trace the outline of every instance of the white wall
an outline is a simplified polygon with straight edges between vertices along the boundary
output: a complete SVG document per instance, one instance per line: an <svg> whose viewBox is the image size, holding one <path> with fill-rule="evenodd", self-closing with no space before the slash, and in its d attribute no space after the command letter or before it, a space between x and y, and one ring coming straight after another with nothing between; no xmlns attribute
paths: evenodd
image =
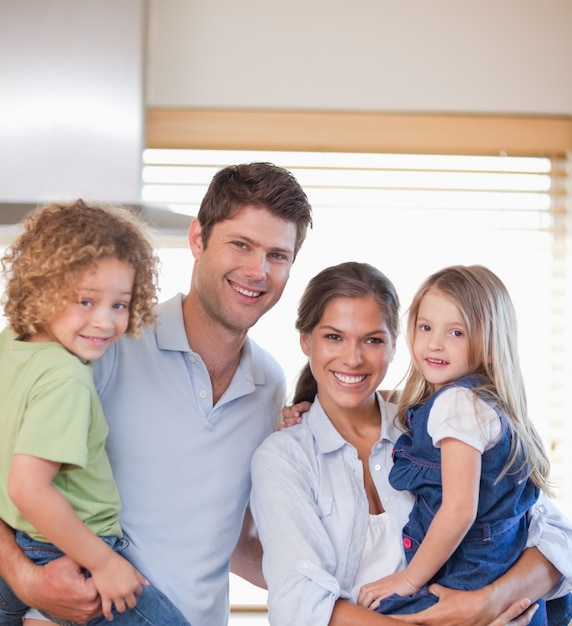
<svg viewBox="0 0 572 626"><path fill-rule="evenodd" d="M505 113L572 115L572 2L568 0L342 0L241 0L149 0L147 106L360 110L387 111Z"/></svg>

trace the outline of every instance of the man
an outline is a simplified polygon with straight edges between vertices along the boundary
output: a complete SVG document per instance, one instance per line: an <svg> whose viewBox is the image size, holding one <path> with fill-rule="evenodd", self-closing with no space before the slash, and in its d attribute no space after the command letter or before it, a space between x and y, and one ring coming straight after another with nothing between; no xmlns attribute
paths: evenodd
<svg viewBox="0 0 572 626"><path fill-rule="evenodd" d="M256 163L225 168L215 175L188 233L194 264L189 293L159 305L157 325L144 331L138 340L121 342L96 364L96 379L109 425L108 451L123 504L122 525L130 544L126 556L183 611L193 626L223 626L228 620L228 575L232 555L233 571L264 586L260 568L260 548L250 529L251 519L247 509L250 487L250 462L253 451L274 428L285 399L285 378L277 362L247 337L248 330L280 299L296 256L312 223L311 208L306 195L290 172L270 164ZM62 571L33 572L14 550L1 555L1 573L20 597L31 605L82 623L87 619L86 610L98 611L98 604L90 584L69 563L58 564Z"/></svg>

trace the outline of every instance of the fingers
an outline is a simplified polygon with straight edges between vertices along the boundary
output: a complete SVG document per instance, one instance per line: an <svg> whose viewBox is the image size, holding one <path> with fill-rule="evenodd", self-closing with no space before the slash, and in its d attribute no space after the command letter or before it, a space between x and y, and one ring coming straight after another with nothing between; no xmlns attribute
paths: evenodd
<svg viewBox="0 0 572 626"><path fill-rule="evenodd" d="M538 604L530 605L530 599L524 598L514 603L497 618L490 626L525 626L530 623L533 616L538 608Z"/></svg>
<svg viewBox="0 0 572 626"><path fill-rule="evenodd" d="M112 621L113 619L112 609L113 603L108 600L104 600L106 601L102 601L102 611L104 616L108 621Z"/></svg>
<svg viewBox="0 0 572 626"><path fill-rule="evenodd" d="M429 586L428 591L439 598L441 598L443 595L449 589L437 583L434 583Z"/></svg>
<svg viewBox="0 0 572 626"><path fill-rule="evenodd" d="M539 604L534 604L525 612L515 620L510 622L511 626L526 626L531 622L534 615L539 608Z"/></svg>

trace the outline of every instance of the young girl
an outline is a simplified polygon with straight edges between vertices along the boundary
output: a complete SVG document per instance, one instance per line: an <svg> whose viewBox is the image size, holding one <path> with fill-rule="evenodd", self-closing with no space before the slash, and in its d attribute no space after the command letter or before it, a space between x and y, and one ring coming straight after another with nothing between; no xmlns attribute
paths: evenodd
<svg viewBox="0 0 572 626"><path fill-rule="evenodd" d="M15 529L19 546L39 565L66 554L79 563L91 578L101 598L103 615L88 624L102 624L113 618L117 624L167 626L189 624L174 606L119 554L126 544L118 520L120 502L104 447L107 427L92 378L92 364L123 332L136 337L142 324L154 320L152 308L156 301L156 258L141 223L128 209L88 206L80 200L70 205L50 204L24 219L24 231L1 260L7 279L4 310L9 325L0 336L0 517ZM15 605L0 606L0 624L19 624L27 608L14 598ZM45 622L26 620L26 624Z"/></svg>
<svg viewBox="0 0 572 626"><path fill-rule="evenodd" d="M527 511L537 499L540 490L549 491L549 463L541 441L528 415L524 386L518 358L516 315L504 283L493 272L482 266L456 266L444 269L430 276L416 293L409 311L407 335L412 355L410 372L398 404L398 420L407 433L399 438L394 449L394 463L389 479L395 489L413 491L417 500L402 533L408 566L403 570L362 587L357 602L386 614L418 611L437 602L438 598L428 592L427 584L434 581L456 589L475 589L487 584L505 572L516 560L527 543ZM546 610L542 605L532 623L546 623Z"/></svg>

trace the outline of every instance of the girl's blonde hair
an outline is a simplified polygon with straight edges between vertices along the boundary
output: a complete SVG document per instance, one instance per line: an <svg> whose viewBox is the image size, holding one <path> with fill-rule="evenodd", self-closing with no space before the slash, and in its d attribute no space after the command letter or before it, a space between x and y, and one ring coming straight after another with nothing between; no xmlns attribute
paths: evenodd
<svg viewBox="0 0 572 626"><path fill-rule="evenodd" d="M69 303L75 299L77 280L82 273L102 259L113 257L128 264L135 272L127 335L138 336L142 325L154 320L153 308L157 301L158 259L155 255L149 238L146 224L131 209L115 206L89 206L80 199L70 204L49 204L31 213L22 221L23 232L7 250L1 261L6 280L4 311L9 326L19 335L26 337L34 335Z"/></svg>
<svg viewBox="0 0 572 626"><path fill-rule="evenodd" d="M407 342L412 349L418 313L422 299L428 291L436 291L451 300L458 308L467 330L469 368L472 373L480 375L486 382L474 390L476 396L499 407L506 417L511 434L511 452L510 457L499 479L509 472L522 472L528 463L527 475L536 486L549 493L549 461L541 440L529 417L524 383L519 360L517 340L517 322L515 309L505 285L492 271L481 265L446 267L431 275L421 286L415 295L408 311L407 332ZM434 386L426 380L412 358L405 386L398 403L398 419L403 427L407 429L406 414L409 406L425 402L436 390Z"/></svg>

